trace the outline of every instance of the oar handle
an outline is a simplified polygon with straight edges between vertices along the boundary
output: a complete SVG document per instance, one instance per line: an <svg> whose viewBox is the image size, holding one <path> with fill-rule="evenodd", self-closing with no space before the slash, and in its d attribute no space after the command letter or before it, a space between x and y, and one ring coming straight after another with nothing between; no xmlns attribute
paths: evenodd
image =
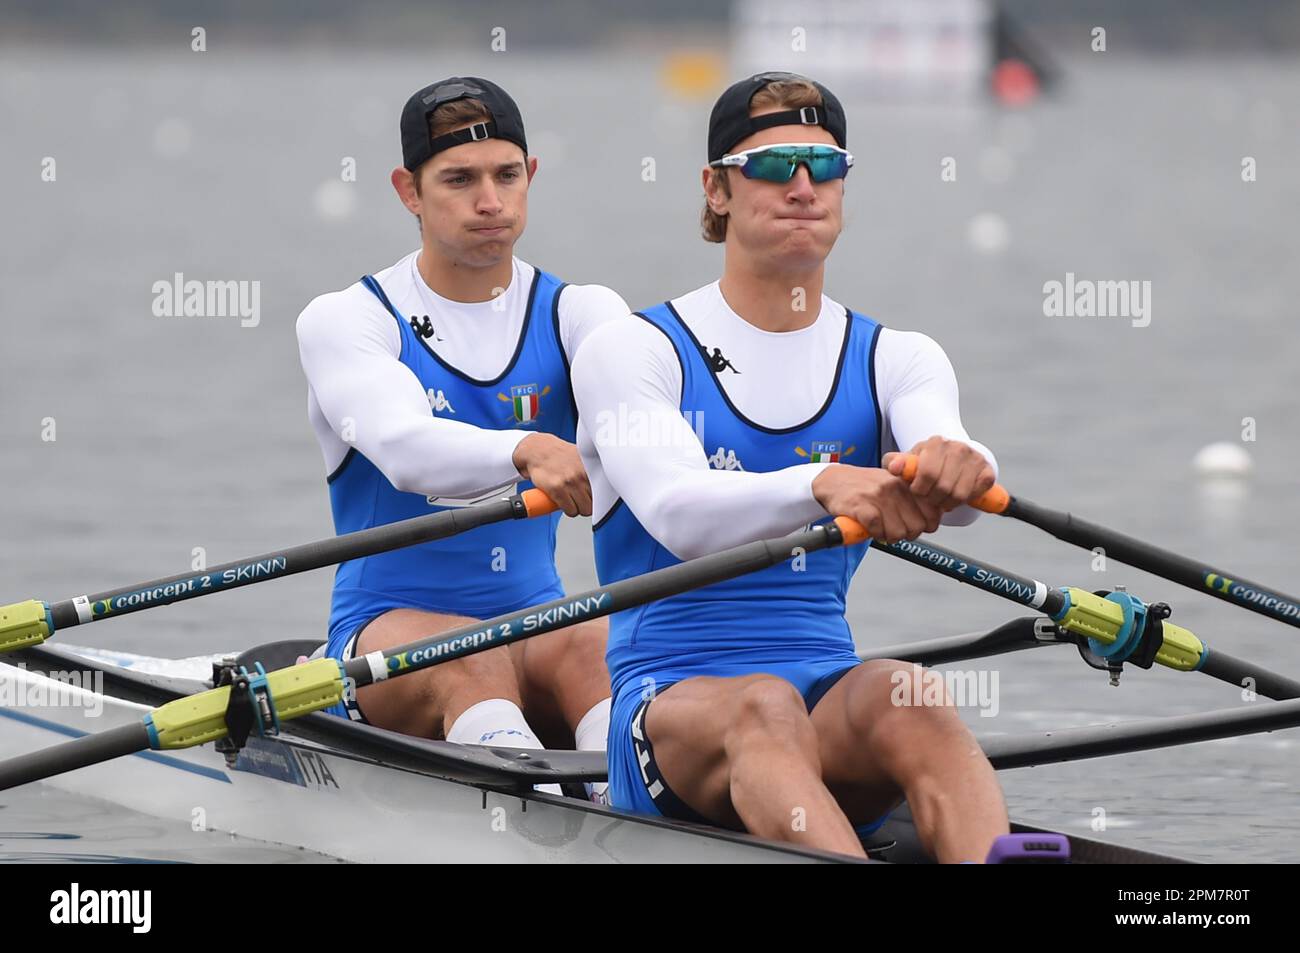
<svg viewBox="0 0 1300 953"><path fill-rule="evenodd" d="M835 518L834 521L843 536L843 545L849 546L864 542L870 537L864 527L850 517L841 516Z"/></svg>
<svg viewBox="0 0 1300 953"><path fill-rule="evenodd" d="M556 503L541 489L533 488L524 491L520 494L528 517L531 518L555 512L558 508Z"/></svg>
<svg viewBox="0 0 1300 953"><path fill-rule="evenodd" d="M1010 504L1011 494L1001 484L995 484L991 489L987 491L980 497L968 504L982 511L995 514L1000 514L1006 511ZM901 477L904 481L911 483L916 475L919 459L916 454L906 453L902 455L904 462L904 468Z"/></svg>

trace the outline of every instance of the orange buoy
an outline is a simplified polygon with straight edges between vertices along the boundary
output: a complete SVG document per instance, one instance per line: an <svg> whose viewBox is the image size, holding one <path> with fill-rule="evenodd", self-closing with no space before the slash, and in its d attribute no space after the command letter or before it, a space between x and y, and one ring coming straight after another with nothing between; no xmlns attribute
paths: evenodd
<svg viewBox="0 0 1300 953"><path fill-rule="evenodd" d="M1040 85L1036 72L1028 65L1019 59L1007 59L998 63L993 71L991 80L993 93L1002 104L1012 106L1024 106L1036 99L1040 89Z"/></svg>

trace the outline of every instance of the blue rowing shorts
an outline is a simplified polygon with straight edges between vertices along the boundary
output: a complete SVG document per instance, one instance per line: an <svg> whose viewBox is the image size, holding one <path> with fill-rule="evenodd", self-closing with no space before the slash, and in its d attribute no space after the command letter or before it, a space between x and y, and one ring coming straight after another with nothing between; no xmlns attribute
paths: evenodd
<svg viewBox="0 0 1300 953"><path fill-rule="evenodd" d="M351 630L339 633L331 637L313 653L312 658L329 657L343 663L353 660L361 633L373 618ZM323 709L323 712L366 724L370 724L362 712L357 702L354 691L345 691L343 701Z"/></svg>
<svg viewBox="0 0 1300 953"><path fill-rule="evenodd" d="M716 826L716 822L703 817L678 797L667 784L655 761L652 747L644 729L645 714L654 698L678 682L702 674L718 678L767 673L782 678L793 685L803 698L809 712L844 675L861 663L855 655L812 661L774 663L760 666L745 664L743 670L727 671L722 668L706 673L668 674L647 683L654 686L652 692L631 683L613 702L607 751L610 804L616 808L653 816L661 816ZM856 829L860 837L877 831L888 818L888 814Z"/></svg>

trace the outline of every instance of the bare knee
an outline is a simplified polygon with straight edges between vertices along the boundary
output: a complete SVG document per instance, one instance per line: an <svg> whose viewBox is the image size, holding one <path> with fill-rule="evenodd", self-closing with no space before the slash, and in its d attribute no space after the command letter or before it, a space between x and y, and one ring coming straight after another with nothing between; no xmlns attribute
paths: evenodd
<svg viewBox="0 0 1300 953"><path fill-rule="evenodd" d="M942 674L915 664L892 660L880 660L864 665L863 675L852 687L845 700L845 713L858 731L872 730L879 725L894 727L897 722L908 723L918 712L933 716L940 722L955 717L955 711Z"/></svg>
<svg viewBox="0 0 1300 953"><path fill-rule="evenodd" d="M974 745L973 736L961 719L946 688L942 673L896 661L883 671L889 680L890 690L883 704L880 695L850 701L850 712L863 737L882 761L896 768L910 763L914 768L939 751L942 744L968 739Z"/></svg>
<svg viewBox="0 0 1300 953"><path fill-rule="evenodd" d="M771 741L782 741L805 747L813 747L814 730L808 718L804 701L792 684L782 679L774 677L760 677L751 681L738 691L732 706L730 727L727 732L728 748L742 740L758 736Z"/></svg>

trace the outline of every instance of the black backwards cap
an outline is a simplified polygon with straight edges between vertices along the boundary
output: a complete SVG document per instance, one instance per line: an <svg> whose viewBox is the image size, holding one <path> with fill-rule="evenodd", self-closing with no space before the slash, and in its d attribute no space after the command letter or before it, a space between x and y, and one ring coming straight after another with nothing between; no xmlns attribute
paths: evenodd
<svg viewBox="0 0 1300 953"><path fill-rule="evenodd" d="M451 77L421 89L409 98L402 111L400 126L404 167L412 172L437 153L463 143L490 138L499 138L516 143L527 154L527 149L523 121L516 103L502 88L486 80L475 77ZM484 104L492 118L435 138L431 138L429 120L439 106L465 98L477 99Z"/></svg>
<svg viewBox="0 0 1300 953"><path fill-rule="evenodd" d="M759 130L780 125L818 125L830 132L841 149L846 147L846 122L843 109L838 99L823 85L801 75L785 72L767 72L757 74L732 85L717 99L710 116L708 138L708 162L716 162L738 143ZM750 117L751 101L757 92L772 81L806 81L818 90L824 100L821 105L767 114L757 117Z"/></svg>

